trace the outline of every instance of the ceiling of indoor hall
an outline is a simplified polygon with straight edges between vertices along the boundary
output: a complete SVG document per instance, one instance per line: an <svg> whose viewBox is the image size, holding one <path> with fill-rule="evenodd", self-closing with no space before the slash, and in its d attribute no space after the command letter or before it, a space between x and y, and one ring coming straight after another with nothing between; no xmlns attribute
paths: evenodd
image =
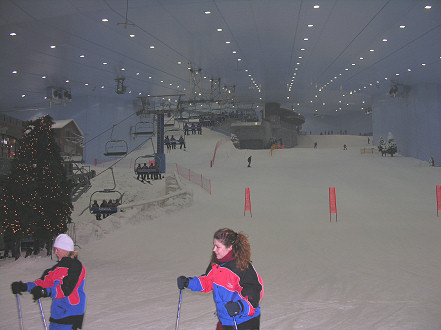
<svg viewBox="0 0 441 330"><path fill-rule="evenodd" d="M392 84L410 85L426 82L441 83L441 1L431 0L184 0L1 0L0 5L1 79L0 111L13 116L13 112L48 108L47 91L49 86L62 87L71 91L73 103L76 97L89 95L108 96L134 99L138 96L184 94L189 98L191 76L189 68L201 72L203 91L210 90L210 78L221 82L222 86L235 87L235 99L238 104L262 105L267 102L278 102L301 113L325 113L338 115L350 111L364 111L371 106L372 96L388 93ZM116 78L125 78L126 94L115 95Z"/></svg>

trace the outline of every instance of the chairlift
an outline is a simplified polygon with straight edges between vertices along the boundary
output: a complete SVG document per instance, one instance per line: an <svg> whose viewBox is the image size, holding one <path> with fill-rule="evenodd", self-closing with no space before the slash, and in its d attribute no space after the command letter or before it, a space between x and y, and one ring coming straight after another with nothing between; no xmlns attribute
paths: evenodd
<svg viewBox="0 0 441 330"><path fill-rule="evenodd" d="M113 139L113 130L115 126L116 125L113 125L110 139L105 145L105 149L104 156L122 156L127 155L128 151L128 145L126 141L124 140L117 139Z"/></svg>
<svg viewBox="0 0 441 330"><path fill-rule="evenodd" d="M149 122L141 121L137 123L136 122L134 129L133 133L132 133L135 137L140 135L144 136L145 135L153 135L154 133L154 128L153 123Z"/></svg>
<svg viewBox="0 0 441 330"><path fill-rule="evenodd" d="M106 188L102 190L96 191L91 194L89 204L89 210L91 214L97 215L97 220L101 220L101 215L106 215L118 212L117 206L122 204L122 200L123 194L115 189L116 187L116 182L114 176L113 169L114 168L110 167L111 173L112 173L113 183L114 184L112 188ZM111 199L112 204L103 205L103 201L109 202ZM99 202L100 200L101 204L98 204Z"/></svg>
<svg viewBox="0 0 441 330"><path fill-rule="evenodd" d="M151 163L155 164L155 155L153 154L149 154L147 155L140 156L136 158L134 164L134 168L135 174L138 174L137 169L140 165L141 168L143 164L147 164L148 167Z"/></svg>
<svg viewBox="0 0 441 330"><path fill-rule="evenodd" d="M171 128L168 128L164 129L164 135L173 135L179 137L181 134L185 139L184 129L179 127L175 127Z"/></svg>
<svg viewBox="0 0 441 330"><path fill-rule="evenodd" d="M118 209L117 206L122 203L122 195L119 191L108 189L103 189L105 190L97 191L93 192L90 198L89 209L91 214L100 215L106 215L110 214L117 213ZM97 220L102 220L98 215ZM104 200L108 203L103 204ZM109 203L110 200L113 203Z"/></svg>
<svg viewBox="0 0 441 330"><path fill-rule="evenodd" d="M173 117L167 118L167 119L164 123L164 127L171 127L175 126L175 122L176 122L174 115Z"/></svg>

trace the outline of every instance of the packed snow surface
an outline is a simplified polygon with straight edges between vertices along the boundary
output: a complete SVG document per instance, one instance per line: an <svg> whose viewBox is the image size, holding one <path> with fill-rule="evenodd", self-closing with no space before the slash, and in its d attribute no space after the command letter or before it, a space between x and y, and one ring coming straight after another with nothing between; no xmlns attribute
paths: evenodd
<svg viewBox="0 0 441 330"><path fill-rule="evenodd" d="M173 177L177 164L211 180L211 193L181 177L184 189L190 192L161 203L147 203L166 195L165 179L144 185L135 179L133 167L138 156L153 153L147 142L146 149L134 152L114 165L117 190L123 194L123 204L135 205L98 222L87 210L90 196L95 191L113 187L111 171L104 171L111 162L94 167L98 174L91 189L76 202L70 234L75 236L80 259L87 268L86 289L88 302L83 329L175 329L179 293L175 279L180 275L194 276L204 273L211 254L213 233L219 228L228 227L247 234L251 243L253 264L264 281L265 293L262 303L261 329L441 329L441 219L436 212L436 185L441 185L441 168L428 166L427 162L399 156L383 157L377 154L361 154L360 149L367 146L367 137L341 136L308 136L299 138L298 148L273 150L236 150L230 141L223 142L217 151L214 166L210 167L216 143L226 137L204 128L203 135L187 136L187 151L177 149L166 153L168 177ZM16 297L10 292L10 283L17 280L32 281L57 261L42 254L38 256L0 261L0 329L19 329ZM179 329L214 329L217 321L212 295L183 290ZM25 329L42 329L39 307L26 292L20 298ZM329 214L329 187L336 187L338 217ZM250 188L252 215L247 211L244 216L245 188ZM48 320L51 300L46 298L42 300L45 315ZM251 168L247 167L250 154L252 158ZM318 149L313 149L314 141L318 141Z"/></svg>

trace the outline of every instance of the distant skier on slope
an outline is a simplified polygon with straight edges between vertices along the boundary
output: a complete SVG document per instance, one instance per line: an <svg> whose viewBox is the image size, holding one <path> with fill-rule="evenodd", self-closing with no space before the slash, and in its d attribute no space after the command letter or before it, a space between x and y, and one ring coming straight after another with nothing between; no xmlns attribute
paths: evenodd
<svg viewBox="0 0 441 330"><path fill-rule="evenodd" d="M262 279L255 270L251 263L251 249L247 236L241 232L237 233L230 229L224 228L215 232L213 240L214 246L209 267L207 269L205 275L197 277L189 277L181 276L177 278L177 285L180 290L188 287L191 291L209 292L213 291L213 296L216 306L219 321L215 330L226 330L235 329L234 325L237 323L237 329L242 330L248 329L257 330L260 326L260 317L261 311L260 304L264 291Z"/></svg>

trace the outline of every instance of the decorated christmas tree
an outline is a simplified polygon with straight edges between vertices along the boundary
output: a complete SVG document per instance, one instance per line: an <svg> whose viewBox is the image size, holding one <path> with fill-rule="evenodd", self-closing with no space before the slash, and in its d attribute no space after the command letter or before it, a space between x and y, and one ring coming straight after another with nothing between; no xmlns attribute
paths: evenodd
<svg viewBox="0 0 441 330"><path fill-rule="evenodd" d="M46 116L27 123L23 136L20 140L18 149L12 163L12 170L5 188L1 196L0 204L3 208L0 212L0 219L5 240L18 242L26 238L32 239L34 243L34 254L38 253L45 245L51 242L54 237L67 231L67 224L71 219L72 204L70 196L71 185L67 178L60 153L60 149L55 140L53 131L51 127L53 123L51 116Z"/></svg>

